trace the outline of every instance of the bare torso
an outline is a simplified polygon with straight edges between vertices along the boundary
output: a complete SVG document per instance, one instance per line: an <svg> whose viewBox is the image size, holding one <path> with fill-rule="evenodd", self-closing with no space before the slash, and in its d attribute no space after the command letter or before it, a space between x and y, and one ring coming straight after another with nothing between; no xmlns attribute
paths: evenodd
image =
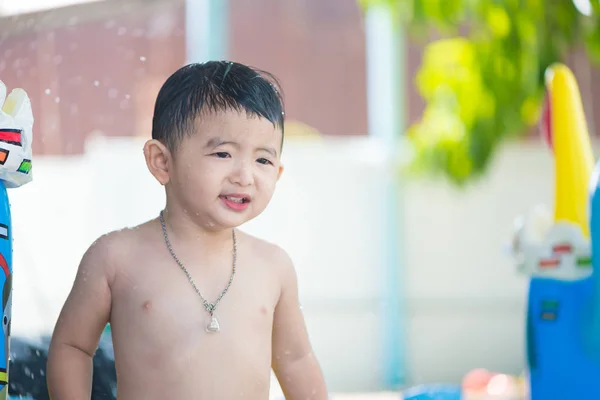
<svg viewBox="0 0 600 400"><path fill-rule="evenodd" d="M184 273L171 257L163 241L158 222L154 221L121 236L128 242L117 265L115 278L111 286L112 300L111 323L116 365L119 400L158 399L268 399L271 367L271 338L274 309L280 293L280 284L268 261L267 245L247 235L239 233L237 271L230 289L220 302L215 313L220 323L220 332L208 333L205 329L212 319ZM185 254L177 254L187 267L204 297L211 303L216 299L228 282L231 272L231 261L215 267L192 262Z"/></svg>

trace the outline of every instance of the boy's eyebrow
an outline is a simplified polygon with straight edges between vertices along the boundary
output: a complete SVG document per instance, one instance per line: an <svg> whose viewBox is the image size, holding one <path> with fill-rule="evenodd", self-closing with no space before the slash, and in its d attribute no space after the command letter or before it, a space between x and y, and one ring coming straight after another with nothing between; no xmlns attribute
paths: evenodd
<svg viewBox="0 0 600 400"><path fill-rule="evenodd" d="M239 146L236 142L230 141L226 141L218 137L214 137L210 139L209 139L205 147L208 148L216 148L216 147L221 145L230 144L235 146ZM256 149L259 151L264 151L268 153L274 157L277 157L277 152L274 148L270 147L260 147Z"/></svg>
<svg viewBox="0 0 600 400"><path fill-rule="evenodd" d="M218 137L214 137L210 139L209 139L205 147L208 148L214 148L220 145L229 144L238 145L234 142L230 141L225 141L222 139Z"/></svg>
<svg viewBox="0 0 600 400"><path fill-rule="evenodd" d="M274 157L277 157L277 152L274 148L270 147L261 147L256 150L263 151L264 151L270 154Z"/></svg>

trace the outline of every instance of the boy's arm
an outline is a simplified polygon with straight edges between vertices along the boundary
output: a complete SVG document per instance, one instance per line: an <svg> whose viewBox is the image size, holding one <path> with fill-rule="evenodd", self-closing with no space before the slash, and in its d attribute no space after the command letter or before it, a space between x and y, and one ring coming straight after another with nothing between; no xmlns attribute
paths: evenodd
<svg viewBox="0 0 600 400"><path fill-rule="evenodd" d="M274 314L272 350L272 365L286 399L291 400L301 399L324 400L328 398L327 391L323 375L310 343L303 315L300 306L298 294L297 276L292 262L286 253L281 250L282 255L277 257L280 263L282 275L282 290Z"/></svg>
<svg viewBox="0 0 600 400"><path fill-rule="evenodd" d="M49 349L47 368L47 382L50 396L52 400L77 400L90 399L92 383L92 359L97 347L102 332L110 318L111 298L110 284L113 276L108 254L111 244L110 236L104 236L88 249L81 261L72 288L59 316L54 329Z"/></svg>

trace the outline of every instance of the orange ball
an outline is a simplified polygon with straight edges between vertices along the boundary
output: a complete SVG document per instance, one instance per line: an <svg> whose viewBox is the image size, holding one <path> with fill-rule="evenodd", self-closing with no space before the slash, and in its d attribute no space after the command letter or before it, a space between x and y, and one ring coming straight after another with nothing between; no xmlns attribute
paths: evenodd
<svg viewBox="0 0 600 400"><path fill-rule="evenodd" d="M483 368L480 368L469 371L465 376L462 381L462 386L463 390L468 391L484 391L494 374L487 370Z"/></svg>

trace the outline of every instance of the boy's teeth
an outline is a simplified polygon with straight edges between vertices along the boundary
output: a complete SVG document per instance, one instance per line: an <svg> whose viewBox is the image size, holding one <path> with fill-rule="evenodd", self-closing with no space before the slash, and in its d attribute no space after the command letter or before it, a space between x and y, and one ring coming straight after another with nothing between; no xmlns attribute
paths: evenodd
<svg viewBox="0 0 600 400"><path fill-rule="evenodd" d="M225 197L229 200L237 203L243 203L243 198L231 197Z"/></svg>

